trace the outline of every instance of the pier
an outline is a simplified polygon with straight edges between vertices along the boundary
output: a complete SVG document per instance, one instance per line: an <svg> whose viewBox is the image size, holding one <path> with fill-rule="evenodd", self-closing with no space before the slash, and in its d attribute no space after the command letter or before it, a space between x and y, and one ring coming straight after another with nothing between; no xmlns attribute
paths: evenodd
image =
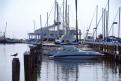
<svg viewBox="0 0 121 81"><path fill-rule="evenodd" d="M86 42L87 45L89 45L89 47L94 49L94 50L104 54L106 56L110 56L116 60L119 61L121 61L121 44L117 43L112 43L100 42L102 43L98 42Z"/></svg>

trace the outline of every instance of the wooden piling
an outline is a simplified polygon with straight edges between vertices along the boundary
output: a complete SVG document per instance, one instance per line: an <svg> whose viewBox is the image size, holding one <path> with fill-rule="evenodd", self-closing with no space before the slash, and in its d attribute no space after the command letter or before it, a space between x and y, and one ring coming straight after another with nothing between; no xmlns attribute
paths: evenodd
<svg viewBox="0 0 121 81"><path fill-rule="evenodd" d="M87 43L90 47L97 51L102 53L106 55L107 57L112 58L116 60L121 61L121 45L120 44L106 43L100 43L96 42L98 43L94 42L96 43L93 42L91 43ZM118 53L117 54L117 52L118 52Z"/></svg>
<svg viewBox="0 0 121 81"><path fill-rule="evenodd" d="M13 58L12 63L12 81L19 81L20 79L20 65L19 58Z"/></svg>
<svg viewBox="0 0 121 81"><path fill-rule="evenodd" d="M42 57L42 45L41 44L37 45L37 46L30 49L30 53L25 53L24 56L24 63L25 77L25 81L36 81L37 77L37 73L40 69L40 67L39 67L41 63Z"/></svg>

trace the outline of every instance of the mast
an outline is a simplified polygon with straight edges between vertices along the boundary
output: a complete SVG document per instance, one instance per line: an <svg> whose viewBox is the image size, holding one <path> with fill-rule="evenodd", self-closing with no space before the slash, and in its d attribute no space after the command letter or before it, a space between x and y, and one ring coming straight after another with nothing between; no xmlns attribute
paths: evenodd
<svg viewBox="0 0 121 81"><path fill-rule="evenodd" d="M42 27L42 23L41 14L40 17L40 22L41 34L40 33L41 37L41 43L42 45L43 36L42 38L43 34Z"/></svg>
<svg viewBox="0 0 121 81"><path fill-rule="evenodd" d="M106 13L106 37L108 37L108 19L109 15L108 17L108 11L106 11L105 15Z"/></svg>
<svg viewBox="0 0 121 81"><path fill-rule="evenodd" d="M75 0L75 4L76 12L76 39L78 43L78 26L77 13L77 0Z"/></svg>
<svg viewBox="0 0 121 81"><path fill-rule="evenodd" d="M65 12L65 24L67 28L67 0L66 1Z"/></svg>
<svg viewBox="0 0 121 81"><path fill-rule="evenodd" d="M7 20L6 23L4 34L4 41L6 39L6 35L7 27Z"/></svg>
<svg viewBox="0 0 121 81"><path fill-rule="evenodd" d="M104 21L103 19L104 24L103 22L104 26L103 25L104 28L104 40L106 36L105 25L105 18L106 20L105 13L106 11L105 8L103 13L104 15Z"/></svg>
<svg viewBox="0 0 121 81"><path fill-rule="evenodd" d="M35 20L33 20L34 30L35 32Z"/></svg>
<svg viewBox="0 0 121 81"><path fill-rule="evenodd" d="M63 31L64 29L64 0L63 1Z"/></svg>
<svg viewBox="0 0 121 81"><path fill-rule="evenodd" d="M59 33L60 35L59 28L59 7L57 2L56 1L57 9L57 23L56 21L57 25L58 37L60 36Z"/></svg>
<svg viewBox="0 0 121 81"><path fill-rule="evenodd" d="M42 23L41 14L40 17L40 28L42 28Z"/></svg>
<svg viewBox="0 0 121 81"><path fill-rule="evenodd" d="M109 10L110 4L110 0L108 0L108 11L106 11L106 37L108 37L108 32L109 20Z"/></svg>
<svg viewBox="0 0 121 81"><path fill-rule="evenodd" d="M97 37L97 26L98 14L98 4L96 7L96 39Z"/></svg>
<svg viewBox="0 0 121 81"><path fill-rule="evenodd" d="M49 41L49 35L50 33L48 28L48 33L47 34L48 38L47 36L47 41ZM47 28L48 26L48 11L47 13Z"/></svg>
<svg viewBox="0 0 121 81"><path fill-rule="evenodd" d="M35 33L35 28L36 24L35 26L35 20L33 20L34 30ZM37 35L33 36L37 39Z"/></svg>
<svg viewBox="0 0 121 81"><path fill-rule="evenodd" d="M47 13L47 28L48 26L48 11Z"/></svg>
<svg viewBox="0 0 121 81"><path fill-rule="evenodd" d="M119 6L119 19L118 30L118 39L120 36L120 10L121 8Z"/></svg>
<svg viewBox="0 0 121 81"><path fill-rule="evenodd" d="M67 23L67 16L68 18L67 13L67 0L66 0L65 9L65 26L66 30L65 28L65 34L69 33L68 32L68 28L67 25L68 21Z"/></svg>
<svg viewBox="0 0 121 81"><path fill-rule="evenodd" d="M68 6L68 28L69 26L69 4Z"/></svg>
<svg viewBox="0 0 121 81"><path fill-rule="evenodd" d="M55 4L54 13L54 31L56 26L56 24L55 26L56 22L56 0L55 0Z"/></svg>
<svg viewBox="0 0 121 81"><path fill-rule="evenodd" d="M102 7L102 29L103 41L104 39L104 9Z"/></svg>

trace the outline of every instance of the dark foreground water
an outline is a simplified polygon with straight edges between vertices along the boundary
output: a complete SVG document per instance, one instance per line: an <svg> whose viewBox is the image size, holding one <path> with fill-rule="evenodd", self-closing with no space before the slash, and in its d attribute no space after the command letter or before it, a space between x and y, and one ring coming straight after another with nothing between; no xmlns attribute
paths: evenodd
<svg viewBox="0 0 121 81"><path fill-rule="evenodd" d="M50 60L46 57L44 57L41 63L40 67L37 72L37 76L36 74L33 74L33 79L30 81L121 81L121 64L109 61L99 60ZM11 45L0 45L0 81L12 81L12 56L9 56L12 54L17 53L20 55L16 56L20 59L21 70L20 68L20 81L25 81L24 78L24 68L23 53L27 50L29 50L28 45L24 44L15 44Z"/></svg>

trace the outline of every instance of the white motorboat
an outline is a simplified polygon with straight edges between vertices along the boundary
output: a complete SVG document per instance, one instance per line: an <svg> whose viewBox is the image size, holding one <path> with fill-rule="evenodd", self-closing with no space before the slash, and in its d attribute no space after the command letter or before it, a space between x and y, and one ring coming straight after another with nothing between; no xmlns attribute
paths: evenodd
<svg viewBox="0 0 121 81"><path fill-rule="evenodd" d="M81 50L78 48L74 46L70 45L64 45L64 46L55 51L50 52L49 55L53 55L49 57L54 58L70 58L74 59L72 58L85 59L96 59L96 58L101 56L104 55L97 52L89 50L91 51L88 50L88 51Z"/></svg>

